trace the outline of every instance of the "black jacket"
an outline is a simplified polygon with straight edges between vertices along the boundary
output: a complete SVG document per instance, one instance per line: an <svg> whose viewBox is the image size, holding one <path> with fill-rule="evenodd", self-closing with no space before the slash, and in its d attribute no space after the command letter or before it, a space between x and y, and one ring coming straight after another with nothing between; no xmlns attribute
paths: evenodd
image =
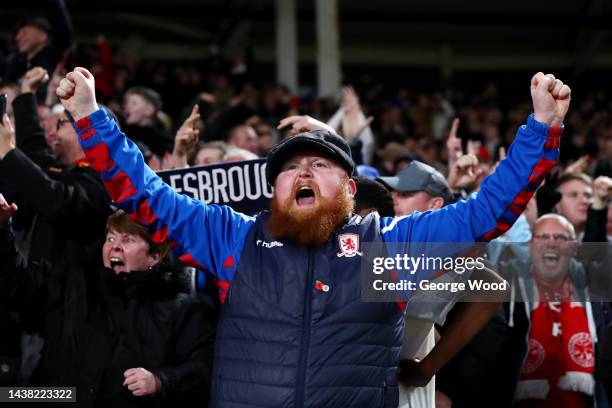
<svg viewBox="0 0 612 408"><path fill-rule="evenodd" d="M110 199L99 176L86 164L71 166L64 166L56 161L50 148L45 141L44 132L38 123L34 95L27 93L18 96L13 103L15 113L17 148L7 154L0 162L0 180L2 184L11 187L16 194L15 199L20 208L16 221L16 228L28 231L30 244L27 256L28 260L45 260L55 265L77 265L92 256L98 257L98 253L92 253L103 236L107 217L111 214ZM29 209L30 215L25 217L25 209Z"/></svg>
<svg viewBox="0 0 612 408"><path fill-rule="evenodd" d="M74 268L58 273L47 263L34 263L24 266L14 245L11 231L6 226L0 229L0 301L12 310L28 316L45 338L42 361L43 386L76 386L77 405L82 407L195 406L203 407L207 405L214 335L213 327L202 303L182 292L188 285L180 273L158 270L117 275L108 269L88 270ZM134 397L123 385L125 369L142 367L156 374L162 383L162 395L157 397Z"/></svg>

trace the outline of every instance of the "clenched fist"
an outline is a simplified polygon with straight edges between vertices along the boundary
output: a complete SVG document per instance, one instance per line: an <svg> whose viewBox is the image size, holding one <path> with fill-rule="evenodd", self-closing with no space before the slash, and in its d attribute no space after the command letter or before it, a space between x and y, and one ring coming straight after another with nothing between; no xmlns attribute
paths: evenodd
<svg viewBox="0 0 612 408"><path fill-rule="evenodd" d="M47 72L44 68L37 66L27 71L21 82L21 93L36 93L37 90L41 85L49 80L49 76Z"/></svg>
<svg viewBox="0 0 612 408"><path fill-rule="evenodd" d="M152 396L158 394L161 390L161 383L158 377L149 371L141 367L137 368L131 368L125 371L124 374L125 379L123 383L123 386L128 388L134 396Z"/></svg>
<svg viewBox="0 0 612 408"><path fill-rule="evenodd" d="M98 110L98 106L95 97L95 83L93 75L87 69L80 67L76 67L73 71L68 73L60 82L58 87L56 93L65 109L72 115L75 121L85 117Z"/></svg>
<svg viewBox="0 0 612 408"><path fill-rule="evenodd" d="M531 84L531 94L533 103L535 119L539 122L551 126L559 126L562 122L568 110L571 96L571 92L570 88L551 74L546 75L541 72L539 72L532 77Z"/></svg>

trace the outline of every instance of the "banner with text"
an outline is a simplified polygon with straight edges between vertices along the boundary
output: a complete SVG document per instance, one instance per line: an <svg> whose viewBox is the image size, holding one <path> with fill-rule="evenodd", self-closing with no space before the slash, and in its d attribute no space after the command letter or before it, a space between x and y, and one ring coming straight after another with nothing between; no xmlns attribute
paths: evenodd
<svg viewBox="0 0 612 408"><path fill-rule="evenodd" d="M268 208L268 203L273 193L272 187L268 185L265 173L266 165L266 159L244 161L161 171L157 172L159 176L178 193L185 194L193 198L209 204L230 205L234 210L248 214L253 214Z"/></svg>

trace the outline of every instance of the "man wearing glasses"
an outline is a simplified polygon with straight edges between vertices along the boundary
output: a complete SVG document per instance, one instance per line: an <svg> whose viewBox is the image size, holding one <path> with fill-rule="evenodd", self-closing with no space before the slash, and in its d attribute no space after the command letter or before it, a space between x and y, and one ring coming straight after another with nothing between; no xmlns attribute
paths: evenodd
<svg viewBox="0 0 612 408"><path fill-rule="evenodd" d="M577 252L576 232L572 224L565 217L555 214L546 214L536 221L529 247L530 259L514 259L509 262L510 275L514 276L513 280L514 292L508 308L508 339L500 355L498 372L512 382L510 389L514 389L514 399L519 407L590 407L595 397L595 345L597 341L597 331L591 302L584 283L586 278L584 267L575 259Z"/></svg>
<svg viewBox="0 0 612 408"><path fill-rule="evenodd" d="M16 201L23 211L22 216L15 219L15 228L22 233L21 248L29 260L46 260L56 264L74 264L82 261L84 256L83 245L88 247L104 235L105 221L110 213L110 200L99 177L84 160L85 155L78 142L76 134L65 112L59 113L46 140L44 131L39 122L36 110L36 91L48 75L44 69L37 67L29 71L24 78L21 94L15 98L13 105L15 120L15 130L13 135L4 131L0 136L0 182L15 193Z"/></svg>

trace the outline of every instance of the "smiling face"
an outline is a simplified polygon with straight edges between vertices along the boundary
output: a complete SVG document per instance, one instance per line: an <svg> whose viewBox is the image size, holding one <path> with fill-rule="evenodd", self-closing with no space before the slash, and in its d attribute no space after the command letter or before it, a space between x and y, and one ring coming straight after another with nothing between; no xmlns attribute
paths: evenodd
<svg viewBox="0 0 612 408"><path fill-rule="evenodd" d="M271 217L268 225L272 234L281 238L286 238L305 245L318 244L325 242L353 209L353 198L356 191L356 186L354 180L348 178L347 172L333 160L323 157L315 152L304 152L293 156L284 163L278 176L275 181L275 189L271 204Z"/></svg>
<svg viewBox="0 0 612 408"><path fill-rule="evenodd" d="M574 254L575 250L575 235L568 224L564 224L560 216L550 216L550 217L538 220L534 228L533 237L529 245L534 272L541 281L549 284L561 282L568 276L570 261Z"/></svg>

